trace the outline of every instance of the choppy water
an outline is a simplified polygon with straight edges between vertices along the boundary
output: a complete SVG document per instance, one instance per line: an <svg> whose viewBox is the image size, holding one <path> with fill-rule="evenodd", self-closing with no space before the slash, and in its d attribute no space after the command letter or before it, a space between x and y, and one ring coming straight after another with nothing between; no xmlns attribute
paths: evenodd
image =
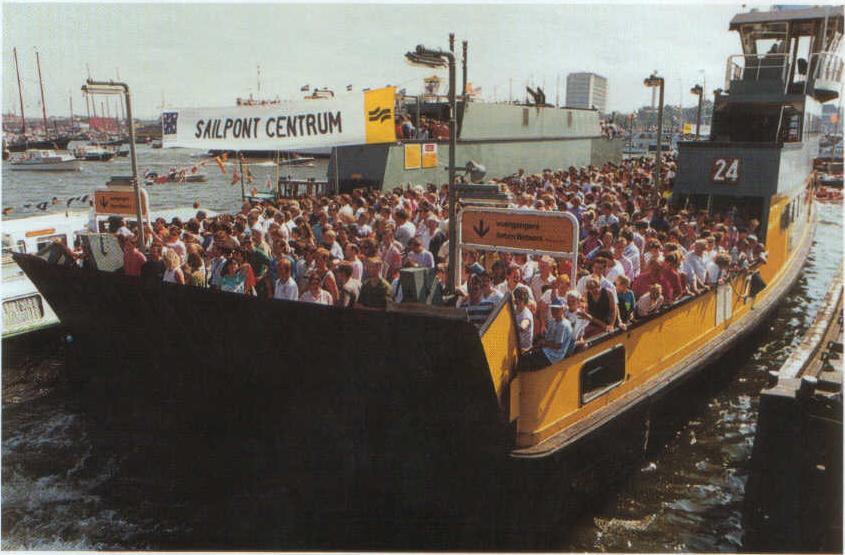
<svg viewBox="0 0 845 555"><path fill-rule="evenodd" d="M128 434L104 434L83 408L86 403L58 385L12 395L5 381L2 418L2 540L4 549L133 549L215 545L220 526L245 530L263 516L260 495L243 496L229 467L210 483L182 487L191 480L192 460L159 450L157 438ZM813 249L802 277L764 330L730 360L737 366L732 378L709 398L704 398L670 442L647 459L620 490L609 492L604 507L584 516L564 534L550 529L551 544L570 551L737 551L743 549L742 504L757 415L757 395L765 383L767 370L778 367L809 325L842 256L842 211L840 205L822 205ZM44 196L74 196L89 191L91 174L103 177L128 172L128 161L87 169L82 175L36 177L3 171L3 206L44 200ZM150 200L154 208L196 201L209 208L232 209L240 202L240 190L220 174L206 184L153 187ZM188 151L154 151L141 147L141 169L157 163L166 168L190 160ZM179 438L192 446L179 453L194 452L196 457L213 457L215 450L225 448L201 438ZM61 359L49 354L11 362L36 372L61 364ZM252 461L261 459L256 447L239 446ZM211 491L220 488L228 499L221 509ZM161 469L152 475L140 468L151 461ZM257 184L265 181L259 169L254 172ZM270 529L265 533L271 542L277 533ZM208 168L209 177L220 170Z"/></svg>

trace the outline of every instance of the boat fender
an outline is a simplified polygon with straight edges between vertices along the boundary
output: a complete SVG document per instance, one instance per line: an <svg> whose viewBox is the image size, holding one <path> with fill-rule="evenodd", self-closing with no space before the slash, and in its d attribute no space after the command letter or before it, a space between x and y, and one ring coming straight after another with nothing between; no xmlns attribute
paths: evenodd
<svg viewBox="0 0 845 555"><path fill-rule="evenodd" d="M760 292L765 289L767 285L764 280L760 276L758 271L755 271L750 278L750 282L749 295L753 298Z"/></svg>

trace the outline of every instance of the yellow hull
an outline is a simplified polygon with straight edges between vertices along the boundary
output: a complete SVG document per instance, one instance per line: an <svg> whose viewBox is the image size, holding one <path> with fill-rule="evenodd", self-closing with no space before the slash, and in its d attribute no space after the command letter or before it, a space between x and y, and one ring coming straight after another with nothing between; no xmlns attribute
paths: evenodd
<svg viewBox="0 0 845 555"><path fill-rule="evenodd" d="M501 408L516 425L515 456L528 457L544 456L557 451L598 427L724 351L746 332L751 330L786 292L799 274L812 239L812 195L810 190L800 197L772 199L767 234L768 261L756 269L767 286L754 297L748 295L751 272L738 275L731 282L697 297L686 299L670 310L630 328L593 341L586 349L540 371L514 374L512 370L516 357L516 338L510 308L506 307L482 333L481 339ZM618 365L616 377L585 392L588 371L605 372L614 364Z"/></svg>

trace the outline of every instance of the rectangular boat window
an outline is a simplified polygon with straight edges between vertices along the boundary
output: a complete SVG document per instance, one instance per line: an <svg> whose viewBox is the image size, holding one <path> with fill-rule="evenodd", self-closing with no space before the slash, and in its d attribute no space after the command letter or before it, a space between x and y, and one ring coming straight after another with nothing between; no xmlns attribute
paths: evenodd
<svg viewBox="0 0 845 555"><path fill-rule="evenodd" d="M583 405L606 393L623 382L625 378L625 346L620 344L584 362L580 371L580 378L581 404Z"/></svg>

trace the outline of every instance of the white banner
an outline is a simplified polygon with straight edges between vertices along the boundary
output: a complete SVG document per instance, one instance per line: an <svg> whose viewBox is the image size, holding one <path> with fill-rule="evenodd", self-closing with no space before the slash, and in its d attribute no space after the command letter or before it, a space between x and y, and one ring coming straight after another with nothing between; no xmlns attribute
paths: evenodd
<svg viewBox="0 0 845 555"><path fill-rule="evenodd" d="M272 105L238 106L227 108L187 108L162 112L162 130L163 146L221 150L285 150L385 142L395 142L394 104L395 92L393 86L372 91L347 94L334 98L296 101Z"/></svg>

